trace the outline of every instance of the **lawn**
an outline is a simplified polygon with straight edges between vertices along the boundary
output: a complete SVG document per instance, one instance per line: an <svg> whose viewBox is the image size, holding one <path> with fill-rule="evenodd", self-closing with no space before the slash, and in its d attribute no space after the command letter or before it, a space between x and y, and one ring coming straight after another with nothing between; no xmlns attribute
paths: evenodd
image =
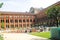
<svg viewBox="0 0 60 40"><path fill-rule="evenodd" d="M33 32L29 34L33 35L46 38L50 38L50 32Z"/></svg>

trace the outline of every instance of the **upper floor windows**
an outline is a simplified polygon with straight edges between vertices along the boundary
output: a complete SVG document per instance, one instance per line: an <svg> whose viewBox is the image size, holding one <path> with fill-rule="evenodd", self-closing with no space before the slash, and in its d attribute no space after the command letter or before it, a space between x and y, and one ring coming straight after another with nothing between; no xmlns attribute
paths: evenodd
<svg viewBox="0 0 60 40"><path fill-rule="evenodd" d="M9 23L9 20L6 20L6 23Z"/></svg>
<svg viewBox="0 0 60 40"><path fill-rule="evenodd" d="M16 23L18 23L18 20L15 20Z"/></svg>
<svg viewBox="0 0 60 40"><path fill-rule="evenodd" d="M11 20L9 21L12 23L15 21Z"/></svg>
<svg viewBox="0 0 60 40"><path fill-rule="evenodd" d="M22 22L22 20L19 20L19 22Z"/></svg>
<svg viewBox="0 0 60 40"><path fill-rule="evenodd" d="M25 20L22 21L25 22Z"/></svg>
<svg viewBox="0 0 60 40"><path fill-rule="evenodd" d="M4 20L1 20L1 22L4 22Z"/></svg>
<svg viewBox="0 0 60 40"><path fill-rule="evenodd" d="M30 19L30 22L32 22L32 19Z"/></svg>

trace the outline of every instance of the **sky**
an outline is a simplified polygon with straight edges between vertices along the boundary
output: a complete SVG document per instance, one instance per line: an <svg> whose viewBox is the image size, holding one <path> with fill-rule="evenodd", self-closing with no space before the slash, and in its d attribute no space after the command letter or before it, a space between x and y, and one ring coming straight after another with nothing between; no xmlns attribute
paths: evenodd
<svg viewBox="0 0 60 40"><path fill-rule="evenodd" d="M45 8L59 1L60 1L60 0L0 0L0 4L2 1L4 3L2 7L1 9L0 7L0 11L8 11L21 12L26 12L27 11L28 12L31 7L38 8L42 8L40 7Z"/></svg>

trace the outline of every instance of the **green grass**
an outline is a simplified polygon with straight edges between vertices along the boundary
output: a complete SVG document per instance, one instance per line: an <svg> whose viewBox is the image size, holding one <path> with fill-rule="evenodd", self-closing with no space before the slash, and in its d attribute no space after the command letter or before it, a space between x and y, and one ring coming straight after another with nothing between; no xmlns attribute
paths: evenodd
<svg viewBox="0 0 60 40"><path fill-rule="evenodd" d="M31 34L37 36L46 38L50 38L50 32L33 32L29 34Z"/></svg>
<svg viewBox="0 0 60 40"><path fill-rule="evenodd" d="M4 40L1 34L0 36L0 40Z"/></svg>

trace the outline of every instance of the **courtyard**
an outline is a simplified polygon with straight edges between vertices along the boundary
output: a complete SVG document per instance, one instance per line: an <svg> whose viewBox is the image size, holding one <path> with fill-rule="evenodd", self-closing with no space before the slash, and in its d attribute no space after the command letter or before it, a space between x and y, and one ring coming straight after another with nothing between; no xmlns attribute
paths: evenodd
<svg viewBox="0 0 60 40"><path fill-rule="evenodd" d="M60 40L60 1L56 1L57 2L51 5L51 6L47 6L45 7L45 5L50 5L48 4L50 1L48 1L48 3L46 2L46 4L45 3L45 2L40 0L41 2L38 1L35 2L35 0L33 0L33 2L32 2L32 0L31 0L31 3L27 1L27 2L24 0L24 2L23 1L20 1L18 0L18 1L16 0L16 1L11 1L11 2L9 1L9 2L7 1L8 3L7 3L8 5L6 5L6 9L2 7L2 5L5 5L5 1L2 2L1 0L2 3L0 3L0 8L4 9L0 11L0 40L53 40L54 39L54 40ZM44 3L45 4L44 6L41 5L41 4L39 4L40 3L43 2L42 4ZM30 8L29 11L26 10L24 8L28 9L27 8ZM20 11L22 7L23 10L22 11ZM10 11L5 9L6 9L11 9ZM15 3L18 3L19 5L17 5ZM9 4L10 3L14 5L11 5ZM37 6L36 8L33 5ZM12 8L13 8L15 11L12 10ZM14 7L16 7L17 9L14 8ZM40 6L38 6L38 3ZM8 5L10 5L10 6L8 7ZM52 3L53 1L51 1ZM28 4L28 6L26 6ZM24 5L23 7L22 5ZM17 8L16 6L18 6ZM19 11L17 9L19 9ZM31 3L33 3L31 4ZM35 3L37 3L35 4ZM20 7L19 6L20 5ZM30 6L28 7L28 6ZM41 8L41 7L43 7ZM3 11L3 10L5 10ZM12 2L12 3L11 3ZM19 2L19 3L18 2ZM25 3L24 2L25 2ZM38 2L39 2L39 3ZM14 4L13 3L14 3ZM20 4L21 4L21 5ZM31 5L30 5L31 4ZM33 4L33 5L32 4ZM37 5L36 4L37 4ZM15 6L16 5L16 6ZM32 5L32 6L31 5ZM4 7L5 7L5 6ZM13 6L13 7L12 7ZM41 7L40 6L41 6ZM19 9L20 8L20 9ZM25 10L25 11L24 11ZM2 35L1 35L2 34Z"/></svg>
<svg viewBox="0 0 60 40"><path fill-rule="evenodd" d="M31 35L27 33L2 33L3 35L4 40L47 40L47 38L40 37Z"/></svg>

